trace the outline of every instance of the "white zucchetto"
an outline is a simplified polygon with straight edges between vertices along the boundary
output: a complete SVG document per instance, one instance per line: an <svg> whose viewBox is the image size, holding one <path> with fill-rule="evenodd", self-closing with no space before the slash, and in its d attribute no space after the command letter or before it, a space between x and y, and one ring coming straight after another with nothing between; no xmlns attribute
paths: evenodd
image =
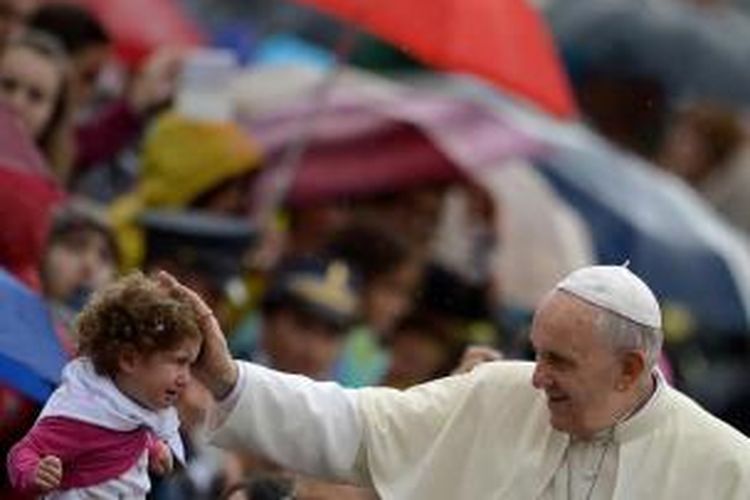
<svg viewBox="0 0 750 500"><path fill-rule="evenodd" d="M594 305L601 307L642 325L660 329L662 325L661 311L657 300L650 288L637 276L625 266L589 266L572 272L556 285L556 289L563 290Z"/></svg>

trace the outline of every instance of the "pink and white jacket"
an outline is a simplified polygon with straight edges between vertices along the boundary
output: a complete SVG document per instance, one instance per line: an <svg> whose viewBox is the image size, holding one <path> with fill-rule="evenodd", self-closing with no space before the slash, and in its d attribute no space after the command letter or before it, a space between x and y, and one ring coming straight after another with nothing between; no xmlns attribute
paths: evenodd
<svg viewBox="0 0 750 500"><path fill-rule="evenodd" d="M120 392L109 378L98 375L87 358L77 358L69 363L64 370L62 384L49 399L34 427L8 454L8 473L14 488L30 495L35 494L34 475L39 460L46 455L54 455L62 459L63 475L60 488L48 494L46 498L71 500L85 497L130 498L144 498L150 487L148 476L149 454L156 454L158 440L164 441L178 460L184 461L184 449L178 433L179 423L175 409L171 408L156 412L142 407Z"/></svg>

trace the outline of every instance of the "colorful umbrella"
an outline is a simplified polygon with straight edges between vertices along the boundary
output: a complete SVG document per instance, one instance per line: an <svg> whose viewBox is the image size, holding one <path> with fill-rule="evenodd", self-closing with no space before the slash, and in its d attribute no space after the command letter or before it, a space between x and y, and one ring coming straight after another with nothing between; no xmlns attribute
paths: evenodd
<svg viewBox="0 0 750 500"><path fill-rule="evenodd" d="M164 45L195 47L204 41L205 37L200 28L187 16L185 7L175 0L75 0L91 10L109 31L113 39L118 56L127 63L135 65L155 49Z"/></svg>
<svg viewBox="0 0 750 500"><path fill-rule="evenodd" d="M637 158L611 146L583 126L554 120L542 113L536 113L489 88L461 79L442 79L444 91L434 84L430 93L354 73L345 73L331 96L331 105L313 131L311 147L303 158L292 191L294 200L330 199L353 194L349 189L400 189L426 181L452 167L456 178L468 175L478 182L488 183L487 171L506 168L508 162L520 158L531 160L547 180L555 197L576 213L589 232L596 262L619 265L627 261L653 288L670 310L687 310L692 316L697 329L744 333L750 326L750 255L746 239L719 219L703 200L687 186ZM267 77L267 83L246 86L246 108L258 111L250 126L259 141L273 153L299 129L293 125L306 117L304 108L291 106L295 99L307 99L305 79L300 72ZM412 125L411 131L398 134L405 142L411 133L411 149L396 141L379 143L377 148L367 147L368 142L385 137L397 126ZM411 167L410 160L427 159L427 148L431 150L433 168ZM346 168L349 184L333 171ZM569 262L580 261L585 252L575 252ZM409 159L407 152L423 151ZM382 183L371 180L380 175Z"/></svg>
<svg viewBox="0 0 750 500"><path fill-rule="evenodd" d="M11 275L0 269L0 380L29 397L43 403L60 380L62 369L67 360L67 356L55 332L49 311L43 300Z"/></svg>
<svg viewBox="0 0 750 500"><path fill-rule="evenodd" d="M310 134L310 144L299 163L287 197L289 203L301 205L340 198L364 197L432 183L454 181L466 177L458 165L470 164L491 167L511 158L527 155L538 147L537 143L509 127L499 116L473 104L431 95L363 72L347 70L342 72L329 95L328 104L317 118ZM320 71L296 67L272 68L249 71L237 85L239 106L250 114L246 120L255 140L263 146L268 156L265 182L273 186L279 152L299 133L299 125L310 117L316 105L309 102L309 91L318 79Z"/></svg>
<svg viewBox="0 0 750 500"><path fill-rule="evenodd" d="M750 103L750 23L744 15L732 11L729 5L696 5L701 2L636 2L629 0L613 0L608 2L569 1L556 3L551 10L550 21L558 43L564 54L571 74L585 77L587 73L617 77L635 76L652 78L661 83L674 101L709 99L730 103L745 104Z"/></svg>
<svg viewBox="0 0 750 500"><path fill-rule="evenodd" d="M501 88L523 97L557 116L568 117L575 115L576 109L566 78L556 55L553 43L543 21L535 9L524 0L425 0L421 1L385 0L297 0L340 18L353 23L409 52L425 62L445 70L470 73L486 79Z"/></svg>
<svg viewBox="0 0 750 500"><path fill-rule="evenodd" d="M21 170L8 168L0 163L0 265L19 277L25 284L35 289L40 289L38 271L41 260L53 209L65 199L65 194L55 182L49 178Z"/></svg>
<svg viewBox="0 0 750 500"><path fill-rule="evenodd" d="M723 221L699 195L681 181L631 154L617 148L583 126L558 122L519 106L495 91L462 82L450 87L450 94L468 96L502 113L514 127L545 145L533 160L561 197L583 217L591 233L598 261L607 264L619 264L629 261L631 268L650 284L668 310L687 314L692 321L693 331L702 332L718 331L745 336L750 329L750 248L746 237Z"/></svg>

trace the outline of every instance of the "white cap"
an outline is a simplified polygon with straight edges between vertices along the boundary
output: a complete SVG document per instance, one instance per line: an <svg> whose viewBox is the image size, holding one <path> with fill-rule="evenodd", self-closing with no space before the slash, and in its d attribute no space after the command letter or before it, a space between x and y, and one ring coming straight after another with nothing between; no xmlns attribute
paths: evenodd
<svg viewBox="0 0 750 500"><path fill-rule="evenodd" d="M563 290L599 307L606 309L639 324L660 329L662 324L659 304L653 293L648 286L625 266L590 266L572 272L556 285L556 289Z"/></svg>

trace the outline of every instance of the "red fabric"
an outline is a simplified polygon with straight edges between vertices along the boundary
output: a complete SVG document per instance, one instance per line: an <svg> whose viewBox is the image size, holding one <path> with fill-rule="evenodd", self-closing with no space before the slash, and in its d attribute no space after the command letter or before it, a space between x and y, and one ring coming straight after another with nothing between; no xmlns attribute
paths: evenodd
<svg viewBox="0 0 750 500"><path fill-rule="evenodd" d="M72 419L61 417L48 417L40 420L24 438L14 446L8 456L8 470L10 481L15 489L26 494L35 492L34 475L39 459L49 455L57 456L63 464L63 475L60 490L92 486L120 476L132 467L150 443L150 433L145 427L129 432L119 432Z"/></svg>
<svg viewBox="0 0 750 500"><path fill-rule="evenodd" d="M125 147L136 138L142 126L142 122L125 100L114 103L88 121L78 126L76 130L76 154L75 167L79 171L112 159Z"/></svg>
<svg viewBox="0 0 750 500"><path fill-rule="evenodd" d="M39 268L50 224L53 209L65 199L65 194L52 179L22 171L6 168L0 164L0 267L4 267L31 288L37 291L41 290Z"/></svg>
<svg viewBox="0 0 750 500"><path fill-rule="evenodd" d="M162 46L177 46L190 47L199 45L206 39L199 27L186 15L185 8L178 0L76 0L76 2L88 8L104 25L113 38L117 54L121 60L135 67L154 50Z"/></svg>
<svg viewBox="0 0 750 500"><path fill-rule="evenodd" d="M484 78L504 89L525 97L558 116L568 117L576 114L576 108L566 76L557 57L551 36L538 12L524 0L297 0L356 24L420 58L427 63L446 70L470 73Z"/></svg>

